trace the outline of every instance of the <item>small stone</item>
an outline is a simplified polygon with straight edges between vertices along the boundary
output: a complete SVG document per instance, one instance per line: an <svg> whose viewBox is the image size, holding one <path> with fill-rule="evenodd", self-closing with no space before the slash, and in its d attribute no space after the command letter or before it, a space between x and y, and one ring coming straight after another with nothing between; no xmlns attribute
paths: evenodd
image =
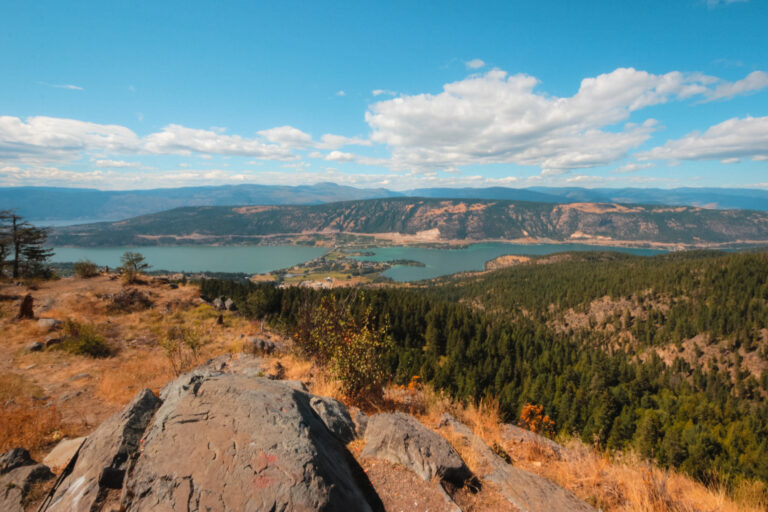
<svg viewBox="0 0 768 512"><path fill-rule="evenodd" d="M41 351L44 345L40 342L34 342L26 346L26 351L31 352Z"/></svg>
<svg viewBox="0 0 768 512"><path fill-rule="evenodd" d="M45 330L51 331L58 328L63 323L57 319L49 318L42 318L38 320L38 327Z"/></svg>

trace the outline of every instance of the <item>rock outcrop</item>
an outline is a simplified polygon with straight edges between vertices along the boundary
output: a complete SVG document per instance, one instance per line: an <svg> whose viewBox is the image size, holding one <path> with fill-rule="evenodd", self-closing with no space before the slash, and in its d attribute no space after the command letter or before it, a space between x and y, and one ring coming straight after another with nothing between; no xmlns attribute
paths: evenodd
<svg viewBox="0 0 768 512"><path fill-rule="evenodd" d="M142 390L123 411L112 416L99 426L83 443L65 470L65 477L58 485L48 508L51 511L72 512L97 510L107 499L109 490L121 489L130 458L138 449L140 440L154 413L160 405L160 401L150 390Z"/></svg>
<svg viewBox="0 0 768 512"><path fill-rule="evenodd" d="M0 455L0 509L4 512L23 512L26 498L33 484L46 481L54 477L48 467L32 460L28 451L22 448L16 448Z"/></svg>
<svg viewBox="0 0 768 512"><path fill-rule="evenodd" d="M479 458L476 476L449 442L407 413L381 413L369 417L354 408L352 414L339 400L311 395L301 383L263 378L266 361L254 356L221 357L170 382L157 397L150 390L142 390L124 410L105 421L79 447L42 504L41 511L91 512L119 510L130 512L165 510L190 511L299 511L320 510L381 511L385 508L371 481L345 445L364 434L361 463L401 464L414 473L411 478L426 480L436 510L459 510L458 505L473 507L471 495L497 500L483 502L503 511L506 505L525 511L565 511L590 512L594 510L552 482L507 464L461 423L446 415L439 429L452 429L450 439L470 445ZM13 482L4 490L0 510L20 511L30 483L51 474L20 451L0 458L0 482ZM392 489L379 478L382 489Z"/></svg>
<svg viewBox="0 0 768 512"><path fill-rule="evenodd" d="M502 495L517 508L524 512L596 512L593 508L565 489L547 479L515 467L509 464L496 454L477 436L465 425L459 422L447 413L441 420L440 427L449 429L477 454L479 467L483 469L481 476L484 481L490 481L497 485Z"/></svg>
<svg viewBox="0 0 768 512"><path fill-rule="evenodd" d="M374 457L401 464L413 471L427 482L435 477L456 487L462 487L473 480L474 476L460 456L444 438L428 429L412 416L402 413L381 413L369 418L365 432L365 446L362 452L362 457Z"/></svg>
<svg viewBox="0 0 768 512"><path fill-rule="evenodd" d="M329 399L321 399L277 381L218 370L226 363L217 362L181 376L164 388L158 399L146 389L121 413L109 419L85 441L67 476L55 490L48 511L106 510L123 507L126 511L189 510L255 511L262 510L344 510L383 511L381 502L366 476L344 445L352 421L343 405Z"/></svg>

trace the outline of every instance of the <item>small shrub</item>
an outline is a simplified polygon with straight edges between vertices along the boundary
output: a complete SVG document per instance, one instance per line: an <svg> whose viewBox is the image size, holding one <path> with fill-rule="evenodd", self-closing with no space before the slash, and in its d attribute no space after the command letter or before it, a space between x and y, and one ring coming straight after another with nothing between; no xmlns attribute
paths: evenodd
<svg viewBox="0 0 768 512"><path fill-rule="evenodd" d="M167 329L160 339L159 344L163 349L174 373L177 376L189 369L199 362L201 349L210 342L209 336L199 327L174 326Z"/></svg>
<svg viewBox="0 0 768 512"><path fill-rule="evenodd" d="M373 328L371 309L357 315L352 312L352 300L344 301L333 296L327 296L322 298L319 304L313 305L303 311L297 334L298 344L302 351L322 365L327 365L333 378L339 382L343 394L353 402L374 401L381 399L383 392L383 387L389 376L386 365L386 358L392 346L391 338L387 336L385 327Z"/></svg>
<svg viewBox="0 0 768 512"><path fill-rule="evenodd" d="M111 312L129 312L140 311L153 307L153 302L148 295L135 288L131 288L122 290L115 294L107 296L109 300L108 309Z"/></svg>
<svg viewBox="0 0 768 512"><path fill-rule="evenodd" d="M94 277L99 274L98 266L94 263L88 260L82 260L74 264L74 272L77 277L85 279Z"/></svg>
<svg viewBox="0 0 768 512"><path fill-rule="evenodd" d="M120 269L122 273L124 281L127 283L136 283L140 281L140 278L143 273L151 267L145 260L144 256L140 253L127 251L121 256L121 265Z"/></svg>
<svg viewBox="0 0 768 512"><path fill-rule="evenodd" d="M109 357L115 353L113 349L97 331L95 327L91 325L79 323L70 319L66 319L64 327L65 340L54 347L76 355L83 355L95 358L102 358Z"/></svg>
<svg viewBox="0 0 768 512"><path fill-rule="evenodd" d="M523 408L520 417L520 422L521 426L535 433L551 435L554 431L555 422L543 413L543 406L531 404L526 404Z"/></svg>

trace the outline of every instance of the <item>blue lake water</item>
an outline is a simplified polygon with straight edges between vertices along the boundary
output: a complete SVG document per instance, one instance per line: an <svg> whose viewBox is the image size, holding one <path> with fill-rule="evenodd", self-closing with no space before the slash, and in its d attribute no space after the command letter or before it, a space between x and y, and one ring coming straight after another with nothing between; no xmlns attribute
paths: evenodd
<svg viewBox="0 0 768 512"><path fill-rule="evenodd" d="M620 247L610 247L579 244L537 244L481 243L458 249L433 249L414 247L390 247L369 249L365 251L376 253L372 256L358 256L358 260L377 261L412 260L424 263L426 267L404 266L395 266L382 273L387 277L400 282L428 279L459 272L483 270L486 262L499 256L508 254L521 255L544 255L561 252L574 251L614 251L649 256L665 252L653 249L640 249Z"/></svg>
<svg viewBox="0 0 768 512"><path fill-rule="evenodd" d="M53 262L74 262L87 259L101 266L116 267L120 265L120 257L127 251L140 252L152 268L180 272L199 272L203 271L220 272L263 273L288 267L314 259L326 253L328 248L297 246L248 246L242 247L212 246L166 246L162 247L120 247L102 248L60 247L54 249Z"/></svg>
<svg viewBox="0 0 768 512"><path fill-rule="evenodd" d="M142 247L122 247L100 248L66 247L55 248L52 262L74 262L86 259L102 266L116 267L120 265L120 257L127 251L141 252L152 268L180 272L224 272L263 273L285 268L314 259L326 253L328 248L300 246L157 246ZM641 255L654 255L664 251L649 249L635 249L615 247L600 247L578 244L538 244L526 245L502 243L481 243L458 249L433 249L414 247L388 247L368 249L374 256L360 256L356 259L373 261L412 260L424 263L425 267L396 266L384 272L385 276L401 282L427 279L465 271L483 270L485 262L504 254L529 255L542 255L568 251L582 251L611 250Z"/></svg>

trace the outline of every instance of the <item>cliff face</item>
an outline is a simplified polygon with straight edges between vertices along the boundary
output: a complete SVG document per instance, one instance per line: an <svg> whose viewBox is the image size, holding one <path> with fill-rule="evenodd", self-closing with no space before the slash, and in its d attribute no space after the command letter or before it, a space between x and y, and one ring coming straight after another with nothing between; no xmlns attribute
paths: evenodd
<svg viewBox="0 0 768 512"><path fill-rule="evenodd" d="M177 209L118 222L60 228L51 235L53 245L107 245L117 243L147 245L174 243L219 243L253 241L263 236L348 233L369 235L388 234L418 235L428 233L430 238L437 240L513 240L527 238L566 241L572 240L633 241L679 244L730 243L742 241L768 241L768 212L741 210L711 210L688 207L646 206L593 203L553 204L504 201L394 198L303 206L191 207Z"/></svg>

